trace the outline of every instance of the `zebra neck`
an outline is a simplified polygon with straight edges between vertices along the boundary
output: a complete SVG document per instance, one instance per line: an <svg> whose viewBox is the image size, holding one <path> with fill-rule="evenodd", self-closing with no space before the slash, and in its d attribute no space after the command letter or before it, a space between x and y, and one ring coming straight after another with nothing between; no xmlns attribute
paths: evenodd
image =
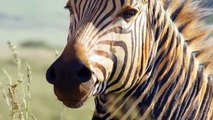
<svg viewBox="0 0 213 120"><path fill-rule="evenodd" d="M148 26L151 30L152 35L150 40L153 40L153 47L154 49L148 63L145 74L141 78L140 82L135 86L127 91L121 94L99 95L101 96L96 97L96 110L93 119L136 119L190 119L197 118L199 119L208 117L203 113L210 108L211 104L211 100L208 101L207 97L212 97L213 93L213 89L212 82L209 84L207 78L204 73L204 68L196 61L194 53L190 51L187 44L175 25L168 16L163 8L157 0L150 0L154 2L150 6L147 14L149 19Z"/></svg>

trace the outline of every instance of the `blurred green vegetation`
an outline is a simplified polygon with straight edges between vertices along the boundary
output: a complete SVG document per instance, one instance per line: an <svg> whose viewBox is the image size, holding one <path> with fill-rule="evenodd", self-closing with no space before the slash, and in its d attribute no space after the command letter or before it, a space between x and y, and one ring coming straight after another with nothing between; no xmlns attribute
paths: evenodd
<svg viewBox="0 0 213 120"><path fill-rule="evenodd" d="M55 49L53 47L45 42L45 40L31 39L26 39L28 40L24 40L24 41L19 43L19 46L22 48L42 48L51 49Z"/></svg>

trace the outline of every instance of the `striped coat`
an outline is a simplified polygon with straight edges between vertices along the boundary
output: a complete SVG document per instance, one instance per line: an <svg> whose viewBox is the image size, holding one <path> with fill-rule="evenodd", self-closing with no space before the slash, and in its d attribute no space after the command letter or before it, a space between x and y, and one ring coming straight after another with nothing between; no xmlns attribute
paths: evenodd
<svg viewBox="0 0 213 120"><path fill-rule="evenodd" d="M189 0L68 0L66 7L70 12L70 22L69 33L66 47L61 55L50 67L47 72L47 81L54 85L54 91L58 99L64 103L67 107L74 108L81 107L87 100L91 96L95 96L95 101L96 107L92 120L140 120L151 119L164 120L168 119L175 120L193 120L213 120L213 40L210 36L213 26L205 24L203 18L213 13L212 9L203 8L199 5L201 2Z"/></svg>

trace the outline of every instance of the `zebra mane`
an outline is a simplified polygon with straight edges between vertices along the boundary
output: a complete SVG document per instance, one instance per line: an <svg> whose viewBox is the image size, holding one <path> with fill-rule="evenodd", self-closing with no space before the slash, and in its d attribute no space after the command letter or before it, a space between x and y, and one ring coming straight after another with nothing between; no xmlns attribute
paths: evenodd
<svg viewBox="0 0 213 120"><path fill-rule="evenodd" d="M213 37L209 36L213 33L213 25L209 25L205 23L204 18L213 14L213 9L201 7L202 3L201 1L183 0L160 0L160 1L167 13L170 17L177 27L179 31L183 36L187 44L189 49L194 53L196 58L199 62L199 64L204 66L205 70L205 71L209 76L213 76Z"/></svg>

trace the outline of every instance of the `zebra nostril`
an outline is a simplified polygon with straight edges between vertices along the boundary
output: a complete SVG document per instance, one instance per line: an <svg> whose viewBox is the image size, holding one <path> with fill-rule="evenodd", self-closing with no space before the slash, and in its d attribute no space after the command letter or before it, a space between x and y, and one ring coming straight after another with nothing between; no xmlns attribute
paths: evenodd
<svg viewBox="0 0 213 120"><path fill-rule="evenodd" d="M85 67L84 67L78 71L77 75L77 79L82 82L86 82L86 81L90 80L91 76L91 72L89 68Z"/></svg>
<svg viewBox="0 0 213 120"><path fill-rule="evenodd" d="M54 84L54 83L56 79L56 72L54 68L54 67L51 66L47 71L46 76L47 81L52 84Z"/></svg>

